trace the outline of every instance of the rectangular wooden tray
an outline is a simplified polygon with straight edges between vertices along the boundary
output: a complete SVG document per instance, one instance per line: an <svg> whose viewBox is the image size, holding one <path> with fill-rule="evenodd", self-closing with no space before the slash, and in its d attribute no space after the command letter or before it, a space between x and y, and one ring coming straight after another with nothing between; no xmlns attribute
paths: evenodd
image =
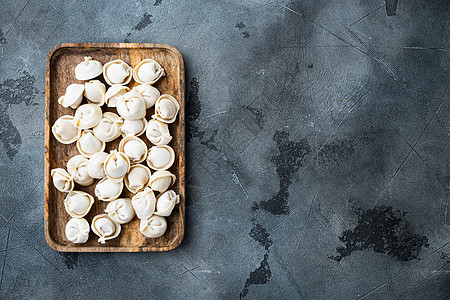
<svg viewBox="0 0 450 300"><path fill-rule="evenodd" d="M168 251L178 246L182 241L184 234L185 194L184 178L185 166L185 102L184 65L182 57L178 50L172 46L161 44L111 43L104 44L98 43L68 43L55 46L49 53L47 59L45 114L45 205L44 226L46 241L54 250L68 252L131 252ZM162 237L154 239L147 238L139 232L139 220L136 216L130 223L122 225L121 233L118 237L102 245L97 241L98 237L91 231L88 242L81 244L73 244L66 239L65 232L65 226L70 217L65 210L64 205L65 193L60 192L54 187L50 173L51 169L60 167L65 169L67 161L72 157L79 154L76 147L76 143L65 145L58 142L51 132L51 127L58 118L63 115L74 115L75 109L62 107L57 101L60 96L64 94L67 86L73 83L83 83L75 79L74 70L75 66L82 61L85 56L90 56L104 64L110 60L121 59L134 68L142 59L151 58L159 62L165 70L166 75L153 85L160 90L161 94L169 94L173 96L179 101L180 109L177 120L168 126L173 139L169 145L173 148L176 154L176 160L170 171L177 176L177 181L171 188L180 195L180 202L167 219L168 227L166 232ZM89 213L85 217L90 224L95 215L104 213L107 203L96 199ZM74 189L87 192L94 196L94 189L98 179L94 184L88 187L83 187L77 184ZM106 145L105 153L118 148L121 137ZM125 187L121 197L132 197L131 193ZM139 137L151 148L150 143L144 134ZM147 121L154 112L154 109L147 109ZM105 104L102 111L111 111L117 113L115 108L107 108ZM128 86L133 87L138 84L133 80Z"/></svg>

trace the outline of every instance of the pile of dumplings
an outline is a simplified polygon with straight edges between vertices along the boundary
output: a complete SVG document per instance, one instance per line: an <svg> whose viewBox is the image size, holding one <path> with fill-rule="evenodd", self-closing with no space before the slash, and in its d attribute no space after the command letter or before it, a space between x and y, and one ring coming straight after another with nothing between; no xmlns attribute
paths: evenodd
<svg viewBox="0 0 450 300"><path fill-rule="evenodd" d="M58 168L51 170L53 184L60 192L67 193L64 203L65 210L72 217L66 225L65 232L67 239L73 243L86 243L91 229L99 237L97 241L103 244L119 235L121 231L121 225L130 222L136 215L140 220L139 230L145 237L154 238L162 236L167 228L166 217L170 215L176 204L180 202L179 195L170 189L177 177L168 170L173 164L175 159L175 151L168 145L172 138L167 125L176 121L179 109L179 103L172 95L162 94L152 85L165 75L165 71L157 61L150 59L143 59L134 69L120 59L103 64L86 56L84 61L78 64L75 69L75 77L86 83L69 85L66 89L65 94L58 99L58 103L65 107L76 109L74 115L64 115L57 119L52 127L52 132L57 141L63 144L76 143L79 154L69 159L66 165L66 169ZM94 196L82 191L77 191L75 183L81 186L94 185L95 179L99 179L95 187L95 196L98 200L108 202L104 213L94 217L90 225L84 217L88 214L94 202ZM118 148L108 153L104 152L106 144L120 137L122 137ZM132 194L132 198L120 198L125 186ZM111 112L101 112L104 105L115 108L118 114ZM155 112L150 120L146 120L147 109L154 107ZM144 134L153 145L149 148L139 136ZM108 90L100 80L91 80L101 75L109 86ZM133 78L139 85L131 89L127 86ZM82 104L83 97L87 100L88 104Z"/></svg>

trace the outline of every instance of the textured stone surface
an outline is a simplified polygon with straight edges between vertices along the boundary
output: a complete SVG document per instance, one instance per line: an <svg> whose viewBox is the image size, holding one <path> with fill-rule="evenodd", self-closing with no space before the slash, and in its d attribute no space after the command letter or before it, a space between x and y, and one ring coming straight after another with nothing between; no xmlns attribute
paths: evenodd
<svg viewBox="0 0 450 300"><path fill-rule="evenodd" d="M157 299L353 299L390 299L403 298L442 299L450 297L450 218L448 214L450 167L450 108L449 89L450 51L448 15L450 8L448 1L253 1L97 1L0 1L0 190L0 299L58 299L73 298L96 299L148 298ZM178 48L185 58L188 115L186 236L181 246L167 253L128 253L75 254L55 252L45 243L43 229L43 155L45 58L54 45L65 42L127 42L165 42Z"/></svg>

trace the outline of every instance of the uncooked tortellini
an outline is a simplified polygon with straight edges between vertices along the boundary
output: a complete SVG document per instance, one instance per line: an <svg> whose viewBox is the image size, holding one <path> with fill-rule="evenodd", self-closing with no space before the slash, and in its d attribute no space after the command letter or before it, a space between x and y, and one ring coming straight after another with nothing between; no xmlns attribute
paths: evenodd
<svg viewBox="0 0 450 300"><path fill-rule="evenodd" d="M119 199L109 202L105 210L105 211L111 219L115 222L119 224L123 224L127 223L131 221L135 215L135 213L130 199L126 198L119 198Z"/></svg>
<svg viewBox="0 0 450 300"><path fill-rule="evenodd" d="M108 178L114 181L122 181L125 175L129 172L130 168L130 161L126 154L122 152L119 152L113 149L108 156L105 161L104 166L105 173Z"/></svg>
<svg viewBox="0 0 450 300"><path fill-rule="evenodd" d="M126 93L122 96L118 98L116 107L118 114L122 117L127 120L135 120L144 118L146 115L146 106L144 98L137 92L132 90L132 91Z"/></svg>
<svg viewBox="0 0 450 300"><path fill-rule="evenodd" d="M160 145L162 146L154 146L150 148L148 152L147 163L150 168L157 170L166 170L170 168L173 164L175 159L175 154L173 150L170 146L164 145Z"/></svg>
<svg viewBox="0 0 450 300"><path fill-rule="evenodd" d="M87 186L91 185L94 181L94 179L88 175L88 159L80 155L77 155L73 157L67 162L67 169L68 173L72 176L74 181L79 184L83 186Z"/></svg>
<svg viewBox="0 0 450 300"><path fill-rule="evenodd" d="M121 128L123 138L124 137L129 135L138 136L139 136L143 134L146 130L148 122L145 118L141 118L143 119L131 120L124 120L124 122Z"/></svg>
<svg viewBox="0 0 450 300"><path fill-rule="evenodd" d="M82 129L88 129L93 127L97 125L101 120L102 116L102 112L101 108L97 105L93 104L83 104L77 108L76 113L75 111L74 122L75 126Z"/></svg>
<svg viewBox="0 0 450 300"><path fill-rule="evenodd" d="M58 99L58 103L62 105L64 107L70 107L76 109L80 104L82 102L84 89L84 84L70 84L66 89L66 93Z"/></svg>
<svg viewBox="0 0 450 300"><path fill-rule="evenodd" d="M135 193L136 193L142 190L146 187L148 186L151 175L151 172L149 168L145 166L140 164L136 164L136 165L131 166L129 173L127 173L124 179L125 185L130 192Z"/></svg>
<svg viewBox="0 0 450 300"><path fill-rule="evenodd" d="M126 63L119 59L117 60L111 61L107 63L103 66L103 75L106 82L110 85L125 85L129 83L131 79L132 75L132 68Z"/></svg>
<svg viewBox="0 0 450 300"><path fill-rule="evenodd" d="M162 94L158 99L155 104L155 114L153 117L158 120L165 123L173 123L175 120L177 116L179 109L179 105L177 100L172 96L167 94Z"/></svg>
<svg viewBox="0 0 450 300"><path fill-rule="evenodd" d="M157 197L156 209L154 213L155 215L164 216L169 216L172 212L175 206L175 204L178 204L180 200L178 195L172 190L168 190Z"/></svg>
<svg viewBox="0 0 450 300"><path fill-rule="evenodd" d="M71 191L66 197L64 201L64 205L67 213L74 218L81 218L85 216L90 210L94 202L94 198L87 193L80 191Z"/></svg>
<svg viewBox="0 0 450 300"><path fill-rule="evenodd" d="M104 178L98 182L95 188L95 194L98 199L104 201L112 201L118 198L122 192L123 188L123 183L121 180L120 182L111 180L106 177Z"/></svg>
<svg viewBox="0 0 450 300"><path fill-rule="evenodd" d="M105 112L100 122L93 129L95 136L100 140L104 142L110 142L114 140L119 137L122 133L121 128L123 124L124 119L120 117L116 114L111 112Z"/></svg>
<svg viewBox="0 0 450 300"><path fill-rule="evenodd" d="M81 135L81 129L75 127L74 122L74 116L64 115L57 119L52 127L52 132L54 136L60 143L65 144L70 144L78 140Z"/></svg>
<svg viewBox="0 0 450 300"><path fill-rule="evenodd" d="M152 174L152 175L150 179L150 188L161 193L165 192L167 189L173 185L176 179L176 176L168 171L157 171Z"/></svg>
<svg viewBox="0 0 450 300"><path fill-rule="evenodd" d="M130 88L120 85L113 85L106 91L105 98L105 103L106 103L108 107L116 107L118 98L123 95L129 91L130 91Z"/></svg>
<svg viewBox="0 0 450 300"><path fill-rule="evenodd" d="M88 167L88 172L89 176L96 179L100 179L106 176L104 172L104 163L108 154L104 152L98 152L94 154L89 158Z"/></svg>
<svg viewBox="0 0 450 300"><path fill-rule="evenodd" d="M89 103L95 104L101 106L104 104L105 100L105 95L106 89L105 85L98 80L92 80L90 81L85 83L85 86L84 95Z"/></svg>
<svg viewBox="0 0 450 300"><path fill-rule="evenodd" d="M70 242L75 243L84 243L88 240L89 236L90 228L89 223L83 218L71 218L66 225L65 230L66 237Z"/></svg>
<svg viewBox="0 0 450 300"><path fill-rule="evenodd" d="M148 139L152 144L157 145L166 145L172 140L172 136L170 134L169 129L167 124L157 120L153 119L151 119L148 123L146 133L146 135Z"/></svg>
<svg viewBox="0 0 450 300"><path fill-rule="evenodd" d="M78 140L76 144L78 150L81 155L87 158L89 158L95 153L104 151L105 147L105 142L102 141L97 138L92 130L84 130L81 136Z"/></svg>
<svg viewBox="0 0 450 300"><path fill-rule="evenodd" d="M79 80L89 80L94 78L98 76L102 73L103 70L102 65L99 61L94 60L90 57L84 57L84 61L78 64L75 68L75 77Z"/></svg>
<svg viewBox="0 0 450 300"><path fill-rule="evenodd" d="M124 138L120 141L119 147L119 151L125 153L129 159L131 163L136 164L134 163L139 163L145 160L147 156L147 147L145 143L139 138L134 136L128 136Z"/></svg>
<svg viewBox="0 0 450 300"><path fill-rule="evenodd" d="M164 75L164 70L159 63L152 59L144 59L134 68L133 75L134 80L139 83L144 84L153 84Z"/></svg>
<svg viewBox="0 0 450 300"><path fill-rule="evenodd" d="M165 232L167 228L167 222L165 218L160 216L154 215L153 216L147 219L142 219L141 218L139 231L144 235L147 237L152 238L157 238L163 235Z"/></svg>
<svg viewBox="0 0 450 300"><path fill-rule="evenodd" d="M69 192L73 190L74 186L74 182L72 176L65 170L61 168L51 169L51 175L53 179L53 183L54 185L59 191L64 192Z"/></svg>
<svg viewBox="0 0 450 300"><path fill-rule="evenodd" d="M160 97L160 93L158 89L150 85L146 84L142 84L133 88L133 91L135 91L139 93L144 98L146 106L147 109L151 108L155 103L158 98Z"/></svg>
<svg viewBox="0 0 450 300"><path fill-rule="evenodd" d="M142 219L146 219L153 215L156 205L156 198L153 191L149 188L147 187L142 191L137 193L132 199L132 205L138 218Z"/></svg>
<svg viewBox="0 0 450 300"><path fill-rule="evenodd" d="M99 237L98 242L105 244L107 240L113 239L117 237L120 233L121 229L121 225L115 222L106 214L101 214L94 217L92 221L91 227L93 232Z"/></svg>

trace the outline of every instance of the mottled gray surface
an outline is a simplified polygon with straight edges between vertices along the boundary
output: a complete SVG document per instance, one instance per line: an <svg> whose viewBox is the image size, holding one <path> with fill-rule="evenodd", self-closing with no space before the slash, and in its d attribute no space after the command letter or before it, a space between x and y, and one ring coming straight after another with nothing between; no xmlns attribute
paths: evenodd
<svg viewBox="0 0 450 300"><path fill-rule="evenodd" d="M449 28L449 1L356 1L167 1L76 1L0 0L0 188L0 298L5 299L108 299L277 299L392 299L403 298L450 299L450 218L448 214L450 169ZM65 42L125 42L165 42L178 48L185 58L188 114L186 236L181 246L167 253L109 254L66 254L53 251L44 241L43 212L44 80L46 55L54 45Z"/></svg>

